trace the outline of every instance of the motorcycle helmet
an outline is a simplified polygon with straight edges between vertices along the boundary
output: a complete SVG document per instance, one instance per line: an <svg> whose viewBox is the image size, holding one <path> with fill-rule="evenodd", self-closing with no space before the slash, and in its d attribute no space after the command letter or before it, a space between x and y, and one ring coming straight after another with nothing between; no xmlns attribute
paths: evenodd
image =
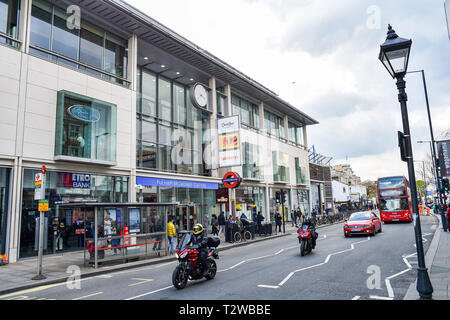
<svg viewBox="0 0 450 320"><path fill-rule="evenodd" d="M197 223L197 224L194 225L193 230L195 232L192 232L196 235L197 235L203 232L204 228L203 228L202 224Z"/></svg>
<svg viewBox="0 0 450 320"><path fill-rule="evenodd" d="M306 224L310 224L311 223L311 219L309 217L305 219L304 223Z"/></svg>

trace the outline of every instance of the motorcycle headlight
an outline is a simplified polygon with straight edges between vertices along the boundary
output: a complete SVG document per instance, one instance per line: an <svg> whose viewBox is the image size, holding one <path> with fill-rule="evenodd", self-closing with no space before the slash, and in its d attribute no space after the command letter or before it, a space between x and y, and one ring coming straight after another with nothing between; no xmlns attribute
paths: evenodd
<svg viewBox="0 0 450 320"><path fill-rule="evenodd" d="M180 257L181 258L185 258L187 256L188 252L183 253Z"/></svg>
<svg viewBox="0 0 450 320"><path fill-rule="evenodd" d="M178 253L175 253L175 256L178 260L179 256Z"/></svg>

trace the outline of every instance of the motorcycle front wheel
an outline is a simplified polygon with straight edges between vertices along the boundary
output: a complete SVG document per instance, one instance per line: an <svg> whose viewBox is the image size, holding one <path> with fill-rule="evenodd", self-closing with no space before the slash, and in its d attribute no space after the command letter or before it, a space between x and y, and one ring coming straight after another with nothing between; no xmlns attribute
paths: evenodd
<svg viewBox="0 0 450 320"><path fill-rule="evenodd" d="M300 245L300 252L301 256L304 256L306 251L306 242L303 238Z"/></svg>
<svg viewBox="0 0 450 320"><path fill-rule="evenodd" d="M214 278L216 274L217 270L217 266L214 260L212 259L208 259L207 261L208 267L208 271L205 275L205 278L208 280L210 280Z"/></svg>
<svg viewBox="0 0 450 320"><path fill-rule="evenodd" d="M175 288L176 287L177 289L181 289L185 288L188 280L188 276L189 275L185 274L184 268L180 265L178 266L177 266L173 272L172 278L172 282Z"/></svg>

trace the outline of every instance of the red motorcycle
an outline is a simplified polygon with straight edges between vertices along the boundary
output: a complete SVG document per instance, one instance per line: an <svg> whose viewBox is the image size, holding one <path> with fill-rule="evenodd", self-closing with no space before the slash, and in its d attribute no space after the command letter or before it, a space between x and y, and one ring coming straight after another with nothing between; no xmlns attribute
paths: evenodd
<svg viewBox="0 0 450 320"><path fill-rule="evenodd" d="M199 253L198 246L190 246L192 235L189 233L184 234L177 247L175 255L179 262L172 275L172 283L177 289L181 289L185 288L188 280L197 280L203 278L203 272L201 263L198 260ZM220 242L219 238L215 237L208 237L208 255L206 261L206 263L208 270L205 275L206 280L210 280L215 277L217 270L217 266L214 260L219 258L216 249Z"/></svg>
<svg viewBox="0 0 450 320"><path fill-rule="evenodd" d="M302 226L298 228L298 237L300 245L300 252L301 256L303 256L311 252L312 252L313 247L312 242L312 234L311 229L309 225L302 225Z"/></svg>

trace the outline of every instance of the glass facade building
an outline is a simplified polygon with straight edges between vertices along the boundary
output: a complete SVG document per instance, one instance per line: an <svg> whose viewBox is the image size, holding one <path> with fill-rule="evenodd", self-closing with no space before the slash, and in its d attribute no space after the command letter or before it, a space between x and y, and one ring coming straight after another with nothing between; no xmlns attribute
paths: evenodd
<svg viewBox="0 0 450 320"><path fill-rule="evenodd" d="M59 208L62 203L82 201L111 202L179 202L173 212L179 230L191 227L193 223L211 221L212 216L231 212L251 218L253 212L260 211L269 222L278 208L273 201L276 190L289 190L289 209L301 205L307 210L310 202L306 127L318 123L289 104L265 87L122 1L80 1L75 4L81 11L79 22L68 8L71 1L21 0L0 0L0 64L6 68L0 68L0 114L4 115L0 145L0 253L6 253L12 262L36 255L38 201L34 199L34 178L44 164L48 168L45 198L50 201L45 223L46 254L84 249L83 239L93 219L93 212ZM238 115L240 120L239 140L235 145L239 147L241 166L219 167L218 119ZM133 221L123 221L122 212L107 211L101 213L100 221L108 221L103 226L114 236ZM243 179L233 199L221 180L227 171L238 172ZM140 216L138 230L148 232L157 212L148 212ZM196 101L193 87L202 85L208 101L204 107Z"/></svg>

